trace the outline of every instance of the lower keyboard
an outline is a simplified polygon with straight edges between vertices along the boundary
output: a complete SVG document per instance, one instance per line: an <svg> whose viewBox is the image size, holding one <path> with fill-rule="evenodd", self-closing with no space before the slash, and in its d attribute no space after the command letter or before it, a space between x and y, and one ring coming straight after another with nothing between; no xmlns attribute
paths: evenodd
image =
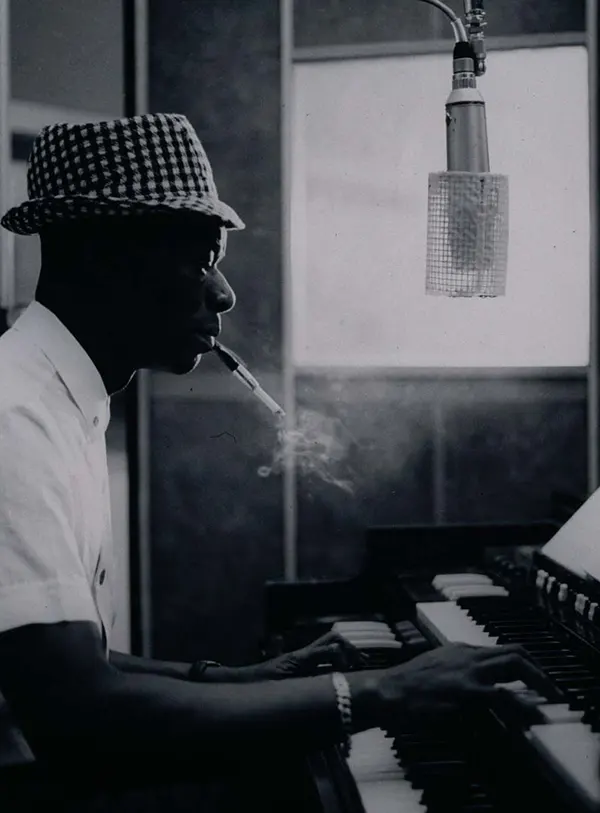
<svg viewBox="0 0 600 813"><path fill-rule="evenodd" d="M380 729L372 729L355 735L351 739L351 748L347 763L357 788L365 813L513 813L478 763L478 754L457 731L446 735L426 736L413 732L389 735Z"/></svg>

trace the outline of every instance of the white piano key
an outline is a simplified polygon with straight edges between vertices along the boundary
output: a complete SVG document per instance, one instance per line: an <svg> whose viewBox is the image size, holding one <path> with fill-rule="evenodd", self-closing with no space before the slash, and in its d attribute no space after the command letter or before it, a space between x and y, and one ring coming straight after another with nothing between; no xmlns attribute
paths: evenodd
<svg viewBox="0 0 600 813"><path fill-rule="evenodd" d="M508 590L502 586L492 585L462 585L460 586L449 586L442 589L441 591L444 596L451 600L455 600L466 597L505 596L509 595Z"/></svg>
<svg viewBox="0 0 600 813"><path fill-rule="evenodd" d="M341 635L347 640L359 640L364 638L377 639L381 639L385 640L394 639L395 637L389 628L385 630L349 630L338 633Z"/></svg>
<svg viewBox="0 0 600 813"><path fill-rule="evenodd" d="M405 647L403 643L394 639L387 640L376 638L365 638L356 640L350 639L350 643L354 644L359 649L362 651L367 651L371 649L390 650L399 650Z"/></svg>
<svg viewBox="0 0 600 813"><path fill-rule="evenodd" d="M472 585L479 584L484 585L493 583L491 579L486 574L472 573L457 573L453 574L437 574L432 581L432 585L437 589L441 589L445 587L464 585Z"/></svg>
<svg viewBox="0 0 600 813"><path fill-rule="evenodd" d="M548 704L548 699L530 687L520 680L508 682L501 682L496 685L509 692L517 698L530 706L534 705L539 706Z"/></svg>
<svg viewBox="0 0 600 813"><path fill-rule="evenodd" d="M357 787L365 813L427 813L426 807L420 803L419 797L412 789L408 790L401 787L402 782L391 780L380 780L371 782L357 783Z"/></svg>
<svg viewBox="0 0 600 813"><path fill-rule="evenodd" d="M545 718L547 723L561 723L580 722L584 716L584 712L580 710L573 710L566 704L547 703L539 707L538 712Z"/></svg>
<svg viewBox="0 0 600 813"><path fill-rule="evenodd" d="M366 622L356 621L354 622L336 622L332 628L341 635L350 643L359 649L365 651L372 649L391 650L398 650L403 648L404 644L396 639L396 637L387 624L380 622Z"/></svg>
<svg viewBox="0 0 600 813"><path fill-rule="evenodd" d="M544 761L557 776L561 778L567 787L576 794L589 809L597 810L600 803L600 737L592 731L590 726L580 723L558 723L551 725L533 725L526 735Z"/></svg>
<svg viewBox="0 0 600 813"><path fill-rule="evenodd" d="M519 693L526 692L530 691L529 687L521 680L517 680L501 684L505 690L510 691L514 693Z"/></svg>
<svg viewBox="0 0 600 813"><path fill-rule="evenodd" d="M357 783L357 787L365 813L427 813L427 808L421 804L419 795L410 787L402 787L406 780L399 781L389 780L380 780L378 781Z"/></svg>
<svg viewBox="0 0 600 813"><path fill-rule="evenodd" d="M389 630L388 626L385 622L379 621L357 620L351 621L338 621L333 624L332 629L340 632L360 630Z"/></svg>
<svg viewBox="0 0 600 813"><path fill-rule="evenodd" d="M496 646L498 638L488 635L483 628L475 624L465 611L452 601L445 602L424 602L416 604L417 617L421 625L432 633L436 640L441 644L452 643L463 643L478 646Z"/></svg>

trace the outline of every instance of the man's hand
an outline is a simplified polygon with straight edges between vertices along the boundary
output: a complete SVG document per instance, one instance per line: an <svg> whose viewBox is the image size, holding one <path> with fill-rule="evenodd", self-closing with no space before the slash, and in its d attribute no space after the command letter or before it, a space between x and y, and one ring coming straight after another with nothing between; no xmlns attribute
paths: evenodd
<svg viewBox="0 0 600 813"><path fill-rule="evenodd" d="M330 631L307 646L289 653L285 653L261 664L249 667L255 680L274 680L292 677L303 677L335 671L347 671L364 666L365 660L360 651L338 632Z"/></svg>
<svg viewBox="0 0 600 813"><path fill-rule="evenodd" d="M402 665L378 673L377 692L381 727L392 727L395 720L418 726L433 726L447 722L449 718L471 710L493 705L502 698L503 690L499 684L521 681L547 697L554 697L556 693L548 679L529 659L521 647L514 645L491 647L477 647L462 644L445 646L423 654Z"/></svg>

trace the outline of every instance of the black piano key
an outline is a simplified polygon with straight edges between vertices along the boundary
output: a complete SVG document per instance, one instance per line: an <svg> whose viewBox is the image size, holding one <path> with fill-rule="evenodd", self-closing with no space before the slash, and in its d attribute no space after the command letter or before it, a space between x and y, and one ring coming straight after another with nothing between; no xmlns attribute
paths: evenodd
<svg viewBox="0 0 600 813"><path fill-rule="evenodd" d="M534 658L537 664L543 668L548 668L554 666L580 666L581 662L577 657L566 650L560 650L556 651L549 651L537 653Z"/></svg>
<svg viewBox="0 0 600 813"><path fill-rule="evenodd" d="M429 813L492 813L497 809L490 795L490 782L481 775L481 771L474 763L473 754L472 729L467 727L458 731L454 729L446 735L426 734L422 731L416 732L399 731L390 736L394 753L404 770L406 778L416 790L422 790L421 801Z"/></svg>
<svg viewBox="0 0 600 813"><path fill-rule="evenodd" d="M504 618L496 616L488 616L486 618L486 623L490 623L498 627L509 629L515 628L520 629L548 629L549 623L547 619L543 618L508 617ZM472 617L479 616L477 612L469 612L468 615Z"/></svg>
<svg viewBox="0 0 600 813"><path fill-rule="evenodd" d="M429 811L441 804L448 807L452 804L452 809L462 809L466 804L490 802L490 793L475 792L472 782L458 778L441 779L437 777L427 778L424 788L420 784L411 783L416 790L423 790L421 801Z"/></svg>
<svg viewBox="0 0 600 813"><path fill-rule="evenodd" d="M422 789L421 803L425 805L429 813L433 810L438 808L440 804L447 807L451 805L451 809L455 809L462 810L466 805L473 804L481 804L490 803L490 793L476 793L468 783L462 784L457 783L443 784L439 785L434 782ZM416 787L415 790L421 790L421 788Z"/></svg>
<svg viewBox="0 0 600 813"><path fill-rule="evenodd" d="M585 689L600 689L600 683L597 677L592 675L588 676L576 676L571 675L567 676L554 676L551 681L559 688L563 687Z"/></svg>
<svg viewBox="0 0 600 813"><path fill-rule="evenodd" d="M600 680L564 642L552 621L541 612L540 608L516 607L511 602L499 601L494 597L473 597L458 600L458 604L464 608L477 625L498 639L498 644L520 644L533 661L544 671L571 709L585 711L600 705Z"/></svg>
<svg viewBox="0 0 600 813"><path fill-rule="evenodd" d="M545 654L553 652L560 652L556 643L552 642L537 641L535 642L525 642L503 637L499 640L499 644L508 644L512 643L517 644L521 644L526 651L532 655L538 654Z"/></svg>
<svg viewBox="0 0 600 813"><path fill-rule="evenodd" d="M521 644L524 646L531 646L532 648L548 650L551 649L558 649L561 645L559 641L551 636L545 636L543 635L537 636L518 634L501 634L497 636L499 645L510 644Z"/></svg>
<svg viewBox="0 0 600 813"><path fill-rule="evenodd" d="M537 615L542 615L541 608L532 605L514 598L491 596L466 596L457 599L457 603L463 607L476 610L482 613L495 611L499 614L509 614L514 616Z"/></svg>
<svg viewBox="0 0 600 813"><path fill-rule="evenodd" d="M585 711L589 704L586 695L578 691L565 690L565 699L570 709L577 711Z"/></svg>
<svg viewBox="0 0 600 813"><path fill-rule="evenodd" d="M547 675L552 676L573 676L573 677L594 675L591 671L587 669L579 662L573 664L549 666L544 670Z"/></svg>

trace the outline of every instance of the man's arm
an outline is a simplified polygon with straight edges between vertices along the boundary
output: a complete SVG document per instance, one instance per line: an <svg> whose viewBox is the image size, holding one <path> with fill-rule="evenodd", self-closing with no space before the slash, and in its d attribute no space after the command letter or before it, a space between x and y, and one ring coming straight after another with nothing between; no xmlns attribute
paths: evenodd
<svg viewBox="0 0 600 813"><path fill-rule="evenodd" d="M244 684L193 683L162 676L121 672L106 660L96 626L88 622L64 622L56 624L32 625L0 634L0 687L37 758L62 765L85 761L103 767L130 765L133 754L142 757L142 763L156 771L165 766L193 764L196 774L239 765L249 755L275 753L281 748L305 750L329 746L342 738L341 721L330 676ZM375 697L372 677L364 672L347 675L353 691L353 715L358 730L373 724Z"/></svg>
<svg viewBox="0 0 600 813"><path fill-rule="evenodd" d="M105 783L126 772L128 781L161 781L167 777L196 779L245 766L270 764L270 758L283 753L290 756L326 747L342 740L342 722L333 682L329 675L236 685L195 683L159 676L122 673L111 665L105 657L98 629L91 621L29 625L0 634L0 686L40 765L49 767L51 776L73 781L73 776L89 776ZM352 694L352 730L359 731L377 726L439 725L464 707L476 710L500 698L496 685L521 680L547 698L555 700L549 679L516 646L480 647L454 645L427 652L402 665L382 671L348 673L347 678ZM132 777L133 765L141 766L143 774Z"/></svg>
<svg viewBox="0 0 600 813"><path fill-rule="evenodd" d="M110 650L110 664L120 672L132 674L142 674L166 677L182 680L189 680L190 663L162 661L133 655ZM202 675L202 682L209 683L243 683L261 680L261 672L265 670L263 664L233 667L221 665L209 665Z"/></svg>
<svg viewBox="0 0 600 813"><path fill-rule="evenodd" d="M184 680L188 680L188 675L191 664L185 663L156 660L111 650L109 659L111 665L121 672L136 674L150 674Z"/></svg>

